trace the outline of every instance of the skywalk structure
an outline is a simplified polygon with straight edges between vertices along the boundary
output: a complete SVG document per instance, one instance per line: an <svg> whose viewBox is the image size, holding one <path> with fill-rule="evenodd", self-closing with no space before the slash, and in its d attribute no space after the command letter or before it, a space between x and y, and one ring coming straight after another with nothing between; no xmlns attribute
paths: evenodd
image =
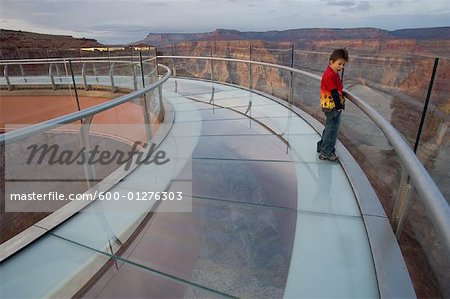
<svg viewBox="0 0 450 299"><path fill-rule="evenodd" d="M320 77L309 72L269 63L218 57L159 56L150 58L123 57L3 61L1 88L10 92L21 90L71 90L80 110L35 124L19 127L9 123L0 138L5 154L5 183L4 212L53 212L0 245L1 298L51 297L160 298L190 297L299 298L305 297L382 298L415 297L414 288L389 220L365 174L348 150L339 142L337 152L341 158L339 163L320 161L315 150L323 125L295 104L296 98L312 96L307 91L317 89ZM357 96L347 90L346 97L378 126L402 161L404 173L393 220L400 235L409 204L408 187L414 186L425 206L448 257L450 250L450 210L446 200L401 135L372 108ZM40 142L60 144L62 150L80 148L80 163L21 164L16 161L24 158L18 151ZM11 201L12 192L63 194L74 193L83 194L91 200L74 200L42 209L44 201ZM101 163L88 163L88 156L97 145L112 152L132 153L129 164L123 163L112 169ZM123 95L98 105L81 109L77 92L97 89L121 91ZM285 85L254 78L257 67L286 74ZM231 82L224 82L219 65L232 65L236 73L227 77ZM294 90L293 77L301 78L310 89ZM275 97L269 90L283 89L286 97ZM210 71L196 78L193 69ZM25 76L23 69L32 66L34 74ZM159 152L167 163L154 163ZM262 84L270 88L257 88Z"/></svg>

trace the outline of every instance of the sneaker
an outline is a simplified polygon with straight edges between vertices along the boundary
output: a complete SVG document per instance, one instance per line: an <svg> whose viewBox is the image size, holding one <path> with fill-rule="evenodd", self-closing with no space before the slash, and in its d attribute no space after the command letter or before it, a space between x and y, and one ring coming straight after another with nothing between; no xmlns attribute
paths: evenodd
<svg viewBox="0 0 450 299"><path fill-rule="evenodd" d="M327 155L322 152L321 152L319 156L320 161L321 160L338 161L339 159L339 157L334 153L330 154L332 155Z"/></svg>
<svg viewBox="0 0 450 299"><path fill-rule="evenodd" d="M320 153L321 149L321 146L322 140L321 140L317 142L317 146L316 149L317 153Z"/></svg>

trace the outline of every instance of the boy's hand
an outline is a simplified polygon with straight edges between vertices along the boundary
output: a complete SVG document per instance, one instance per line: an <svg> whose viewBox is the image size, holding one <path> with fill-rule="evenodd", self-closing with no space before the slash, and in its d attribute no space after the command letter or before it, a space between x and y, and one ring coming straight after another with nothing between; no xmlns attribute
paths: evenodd
<svg viewBox="0 0 450 299"><path fill-rule="evenodd" d="M332 95L336 110L342 110L343 108L343 106L341 102L340 101L340 97L338 92L337 89L333 89L332 91L331 89L331 95Z"/></svg>

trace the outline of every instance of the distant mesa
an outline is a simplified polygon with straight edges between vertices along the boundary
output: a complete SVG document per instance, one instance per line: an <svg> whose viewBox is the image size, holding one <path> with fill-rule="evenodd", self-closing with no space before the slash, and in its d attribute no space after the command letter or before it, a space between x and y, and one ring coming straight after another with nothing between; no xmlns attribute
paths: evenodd
<svg viewBox="0 0 450 299"><path fill-rule="evenodd" d="M138 41L143 43L158 46L185 41L220 40L258 40L276 42L297 42L303 40L329 40L370 39L376 39L380 40L389 39L403 39L426 40L434 39L445 40L450 40L450 27L437 27L433 28L403 29L401 30L390 31L374 28L353 28L341 29L323 28L301 29L295 29L279 31L251 32L242 32L237 30L217 29L213 32L201 33L149 33L144 40Z"/></svg>
<svg viewBox="0 0 450 299"><path fill-rule="evenodd" d="M200 33L150 33L142 40L125 45L105 45L94 39L84 38L76 38L65 35L56 35L1 29L0 34L0 49L7 49L23 48L54 49L84 48L101 49L99 48L111 49L115 47L123 47L132 46L141 49L152 45L157 47L184 42L213 41L257 41L281 43L286 42L294 44L315 43L323 42L334 43L345 40L349 44L388 41L393 44L397 40L408 40L416 42L434 42L443 41L443 45L447 46L450 41L450 27L437 27L433 28L406 29L390 31L374 28L352 28L340 29L324 28L296 29L277 31L254 32L250 31L243 32L238 30L218 29L212 32Z"/></svg>
<svg viewBox="0 0 450 299"><path fill-rule="evenodd" d="M57 35L37 33L4 29L0 29L0 48L48 48L72 48L91 47L104 46L95 39L81 38L76 38L66 35Z"/></svg>

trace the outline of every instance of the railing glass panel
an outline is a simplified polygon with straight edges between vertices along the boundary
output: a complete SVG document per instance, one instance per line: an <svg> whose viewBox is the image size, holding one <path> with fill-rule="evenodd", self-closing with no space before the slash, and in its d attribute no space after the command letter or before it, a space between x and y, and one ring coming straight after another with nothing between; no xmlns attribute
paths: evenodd
<svg viewBox="0 0 450 299"><path fill-rule="evenodd" d="M353 155L365 172L376 191L389 217L392 217L392 212L398 197L404 188L401 184L402 174L402 162L387 138L381 130L362 111L348 100L347 107L342 119L340 138ZM260 76L261 80L254 79L254 88L276 96L284 100L289 101L290 71L276 68L268 71L272 67L259 65L254 65L249 72L246 62L220 61L214 61L214 79L220 82L238 84L246 87L250 87L248 78ZM447 277L444 273L448 260L440 242L433 239L421 241L415 235L420 233L407 224L406 233L400 243L406 252L405 257L412 269L418 267L421 271L412 271L412 277L417 285L434 284L431 275L423 276L419 272L423 271L427 273L433 272L440 276L441 289L445 289ZM367 101L381 109L381 114L385 116L388 120L392 119L392 108L394 96L398 97L402 87L396 80L390 81L383 76L392 76L392 72L397 71L402 72L415 71L407 68L407 64L395 60L388 73L378 74L373 79L378 87L388 84L388 90L383 93L377 92L375 88L359 96L365 100L368 93ZM294 104L312 115L318 120L323 121L323 114L319 106L320 81L296 72L292 80L293 94L292 100ZM306 69L312 73L320 76L327 64L329 53L310 51L299 51L295 50L294 65L301 69ZM166 58L175 60L176 73L204 79L209 67L203 59L199 59L197 65L183 63L188 59L180 58ZM355 65L355 71L350 70L351 61L344 74L344 85L349 84L350 88L354 87L357 92L362 92L369 87L356 84L362 75L357 72L358 68L369 68L369 65L361 65L362 61L368 63L362 58L354 57L358 59ZM417 131L417 127L420 120L420 113L416 113L419 119L413 120L403 115L397 119L411 122L410 126L401 132L405 134ZM427 256L419 260L411 248L416 248L414 237L420 244ZM435 252L433 248L441 248L436 250L439 262L433 262L434 266L431 272L428 259L434 259L430 252ZM414 207L407 212L409 219L419 217ZM417 64L424 71L428 71L429 64L433 59L423 59L429 63ZM444 121L441 135L443 140L447 129ZM432 223L422 209L421 215L428 223ZM324 61L323 66L318 65L317 61ZM421 95L426 95L426 91L420 90ZM410 78L406 76L402 79L406 82ZM390 93L395 94L385 99ZM431 230L425 229L429 233L433 234Z"/></svg>
<svg viewBox="0 0 450 299"><path fill-rule="evenodd" d="M34 133L28 137L12 139L6 137L6 143L1 145L4 158L1 175L5 180L2 190L1 210L2 223L1 242L6 241L23 230L71 201L68 195L80 195L108 179L111 184L121 178L110 175L127 165L128 153L135 151L142 151L159 129L159 124L165 120L160 89L154 87L146 93L123 102L119 105L77 120L68 124L63 118L80 110L95 109L94 106L104 105L121 95L110 91L84 91L84 83L95 85L107 90L111 88L110 78L106 76L115 62L96 60L71 60L41 61L3 62L3 68L16 67L19 72L22 65L30 66L30 74L28 82L11 81L12 91L3 90L2 102L1 125L2 131L9 132L59 117L61 121L54 128ZM131 62L121 61L116 71L119 75L112 73L115 80L121 76L125 79L118 82L122 89L130 92L134 89ZM18 200L13 202L6 200L13 194L33 194L45 194L51 199L48 204L42 204L42 200L35 200L36 205L30 204ZM143 78L156 80L157 76L149 73ZM6 87L7 76L3 76L0 83ZM43 66L48 69L42 75L38 68ZM52 199L59 194L65 201ZM113 163L104 163L103 159L110 160L115 157ZM168 77L163 68L164 81ZM128 165L127 170L136 166ZM29 92L23 88L33 88ZM92 66L88 71L86 65ZM28 96L23 93L32 92ZM21 100L21 105L16 104Z"/></svg>

